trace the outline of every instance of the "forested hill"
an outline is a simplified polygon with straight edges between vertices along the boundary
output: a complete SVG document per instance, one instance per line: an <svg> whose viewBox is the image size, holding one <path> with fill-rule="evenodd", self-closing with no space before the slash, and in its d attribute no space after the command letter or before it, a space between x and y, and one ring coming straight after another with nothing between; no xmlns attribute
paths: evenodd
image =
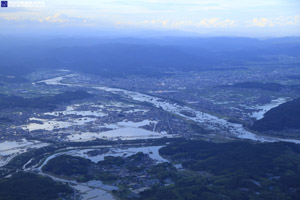
<svg viewBox="0 0 300 200"><path fill-rule="evenodd" d="M297 98L297 99L287 102L278 106L265 113L264 118L263 118L259 120L255 121L251 128L254 130L261 131L281 131L285 129L300 129L300 98Z"/></svg>

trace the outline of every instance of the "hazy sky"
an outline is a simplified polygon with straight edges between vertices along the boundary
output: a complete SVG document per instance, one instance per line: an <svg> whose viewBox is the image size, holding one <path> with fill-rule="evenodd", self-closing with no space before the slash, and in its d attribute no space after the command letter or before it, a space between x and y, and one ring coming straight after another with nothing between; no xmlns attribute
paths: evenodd
<svg viewBox="0 0 300 200"><path fill-rule="evenodd" d="M83 0L79 1L73 0L18 1L12 0L8 0L8 8L0 8L0 27L2 33L17 34L35 33L38 34L84 34L94 35L106 33L132 33L151 32L169 34L179 34L196 33L201 35L250 36L257 37L266 36L300 36L300 0L212 0L208 1L200 0ZM27 4L28 7L23 7Z"/></svg>

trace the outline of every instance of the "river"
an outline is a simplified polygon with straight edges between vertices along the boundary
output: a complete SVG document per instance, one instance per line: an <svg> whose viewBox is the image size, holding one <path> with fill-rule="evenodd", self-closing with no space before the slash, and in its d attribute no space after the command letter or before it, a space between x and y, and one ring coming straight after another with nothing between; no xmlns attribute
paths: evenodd
<svg viewBox="0 0 300 200"><path fill-rule="evenodd" d="M183 106L158 97L156 97L141 93L117 88L90 86L90 88L99 90L103 90L109 92L122 95L132 99L136 101L145 102L149 103L158 108L161 108L166 111L177 115L200 124L202 126L209 130L213 131L219 134L227 136L241 139L245 139L262 142L277 142L282 141L295 143L300 144L300 140L279 138L275 137L270 137L258 135L245 129L242 124L232 123L226 120L210 114L199 111L187 106ZM60 85L72 87L83 87L78 84L70 84L62 83L64 77L74 76L74 74L70 74L72 75L63 76L45 80L43 81L38 81L50 85ZM183 111L187 111L194 114L194 116L187 116L181 113Z"/></svg>

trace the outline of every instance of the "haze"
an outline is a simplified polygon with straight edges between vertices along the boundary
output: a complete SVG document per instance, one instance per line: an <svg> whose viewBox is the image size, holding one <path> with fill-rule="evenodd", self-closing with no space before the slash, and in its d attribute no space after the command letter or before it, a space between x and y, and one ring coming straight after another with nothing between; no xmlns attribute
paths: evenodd
<svg viewBox="0 0 300 200"><path fill-rule="evenodd" d="M63 1L56 0L32 1L35 6L18 6L18 1L10 0L7 8L0 8L0 18L1 34L18 35L33 35L96 36L137 36L142 37L171 35L176 36L237 36L260 37L272 37L299 36L300 32L300 2L296 0L266 0L262 1L258 0L214 0L210 1L196 0L136 0L132 1L120 0L96 0L74 1L69 0Z"/></svg>

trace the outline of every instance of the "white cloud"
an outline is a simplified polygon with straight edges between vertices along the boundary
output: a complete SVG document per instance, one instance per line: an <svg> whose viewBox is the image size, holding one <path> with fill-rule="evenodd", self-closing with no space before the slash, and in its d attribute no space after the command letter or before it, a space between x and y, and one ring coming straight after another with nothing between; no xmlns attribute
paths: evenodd
<svg viewBox="0 0 300 200"><path fill-rule="evenodd" d="M43 19L38 20L41 22L47 22L58 23L62 23L67 22L70 20L63 15L59 13L54 14L53 16L49 16Z"/></svg>
<svg viewBox="0 0 300 200"><path fill-rule="evenodd" d="M284 16L269 18L264 17L262 18L256 18L252 19L248 26L265 27L283 26L287 26L291 25L298 26L300 25L300 15L295 15L297 16Z"/></svg>
<svg viewBox="0 0 300 200"><path fill-rule="evenodd" d="M187 27L194 28L202 28L200 27L207 28L223 28L236 26L237 22L237 21L229 19L224 19L224 20L217 18L204 18L199 21L189 20L177 20L177 21L166 19L159 19L145 20L141 22L132 22L118 21L116 24L120 26L128 25L137 26L155 27L160 28L160 27L167 28L174 28L183 29Z"/></svg>
<svg viewBox="0 0 300 200"><path fill-rule="evenodd" d="M78 22L87 23L90 19L85 18L80 16L72 17L70 17L64 14L58 13L55 14L51 16L48 16L42 19L39 19L39 22L44 23L42 22L57 23L67 23L65 22L71 23Z"/></svg>
<svg viewBox="0 0 300 200"><path fill-rule="evenodd" d="M204 19L202 20L198 23L195 24L200 27L202 26L207 27L219 27L217 28L224 27L230 27L235 26L237 22L236 20L226 19L223 20L218 18L211 18L207 19Z"/></svg>
<svg viewBox="0 0 300 200"><path fill-rule="evenodd" d="M38 18L33 16L29 18L25 18L21 16L23 15L0 15L0 20L2 20L10 22L16 22L14 23L20 22L29 21L32 23L36 22L45 23L56 23L63 24L61 23L70 24L84 24L88 22L92 21L92 19L91 17L87 18L86 17L78 16L71 17L67 15L60 13L56 13L56 14L48 16L42 18Z"/></svg>
<svg viewBox="0 0 300 200"><path fill-rule="evenodd" d="M255 26L261 27L270 26L274 26L274 25L270 19L266 18L254 18L252 21L252 25Z"/></svg>

